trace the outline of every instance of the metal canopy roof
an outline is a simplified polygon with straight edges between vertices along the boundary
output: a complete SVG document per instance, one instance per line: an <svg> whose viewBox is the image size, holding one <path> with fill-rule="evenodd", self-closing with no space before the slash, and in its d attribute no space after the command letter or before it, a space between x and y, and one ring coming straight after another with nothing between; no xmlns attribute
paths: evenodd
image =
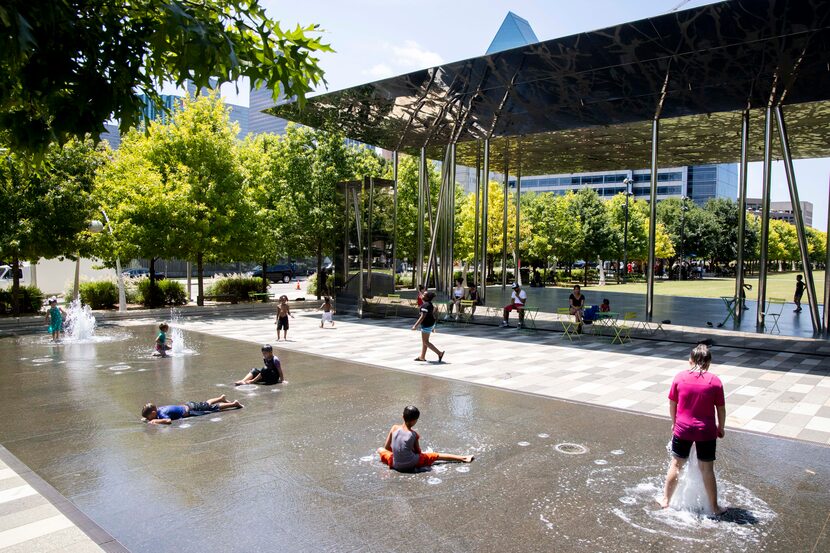
<svg viewBox="0 0 830 553"><path fill-rule="evenodd" d="M761 159L762 108L768 103L772 91L784 107L794 158L830 157L830 3L826 0L733 0L534 44L494 54L448 64L313 97L301 111L295 103L272 108L272 114L314 127L340 129L347 137L389 149L415 153L425 145L431 157L440 158L443 146L457 141L459 163L474 164L479 141L490 136L494 170L501 170L499 157L509 150L511 171L519 164L524 175L613 169L647 166L651 147L651 120L661 110L660 166L731 162L739 158L740 112L749 104L753 109L750 160Z"/></svg>

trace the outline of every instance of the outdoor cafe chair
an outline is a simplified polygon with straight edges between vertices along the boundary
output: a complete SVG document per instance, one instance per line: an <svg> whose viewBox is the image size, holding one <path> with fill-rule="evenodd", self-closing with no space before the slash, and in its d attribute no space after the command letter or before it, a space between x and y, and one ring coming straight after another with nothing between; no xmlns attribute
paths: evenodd
<svg viewBox="0 0 830 553"><path fill-rule="evenodd" d="M473 310L475 306L475 302L472 300L460 300L459 305L459 312L457 315L459 322L467 324L471 321L473 314Z"/></svg>
<svg viewBox="0 0 830 553"><path fill-rule="evenodd" d="M770 333L776 333L780 334L779 320L781 315L782 315L786 300L781 298L769 298L764 315L765 323L766 328L766 318L769 317L772 319L773 323L769 330Z"/></svg>
<svg viewBox="0 0 830 553"><path fill-rule="evenodd" d="M627 341L630 341L631 337L631 332L636 325L637 312L625 312L622 321L612 327L614 331L614 337L611 343L613 344L617 343L622 344Z"/></svg>
<svg viewBox="0 0 830 553"><path fill-rule="evenodd" d="M559 317L559 321L562 327L563 334L562 339L566 338L572 342L574 338L581 339L581 335L577 331L577 324L574 316L570 312L570 308L564 307L566 308L558 308L557 313Z"/></svg>
<svg viewBox="0 0 830 553"><path fill-rule="evenodd" d="M529 307L525 306L523 309L524 314L522 320L521 330L536 331L537 329L535 321L538 313L539 309L538 307Z"/></svg>

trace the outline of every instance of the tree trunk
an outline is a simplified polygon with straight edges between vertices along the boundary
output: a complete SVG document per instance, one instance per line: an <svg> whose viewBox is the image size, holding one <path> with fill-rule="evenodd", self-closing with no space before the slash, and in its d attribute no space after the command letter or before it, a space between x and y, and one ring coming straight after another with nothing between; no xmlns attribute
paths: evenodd
<svg viewBox="0 0 830 553"><path fill-rule="evenodd" d="M148 291L149 295L149 301L145 300L149 307L159 307L157 300L161 294L156 292L156 285L155 266L156 258L152 256L149 261L149 281L150 283Z"/></svg>
<svg viewBox="0 0 830 553"><path fill-rule="evenodd" d="M197 303L198 306L204 306L204 294L203 271L203 253L199 252L197 255L197 286L198 290Z"/></svg>
<svg viewBox="0 0 830 553"><path fill-rule="evenodd" d="M267 274L267 258L263 258L262 263L262 292L267 294L269 284Z"/></svg>
<svg viewBox="0 0 830 553"><path fill-rule="evenodd" d="M598 258L599 283L600 286L605 286L606 282L605 277L604 267L604 263L603 260Z"/></svg>
<svg viewBox="0 0 830 553"><path fill-rule="evenodd" d="M19 273L20 261L17 253L15 253L12 262L13 283L12 290L12 303L13 315L18 318L20 314L20 307L19 294L20 282Z"/></svg>
<svg viewBox="0 0 830 553"><path fill-rule="evenodd" d="M317 279L316 296L319 301L321 297L321 293L326 285L326 276L322 272L322 240L318 237L317 244L317 250L316 252L317 256L316 271ZM393 271L393 284L394 282L394 269ZM328 295L327 290L325 295Z"/></svg>

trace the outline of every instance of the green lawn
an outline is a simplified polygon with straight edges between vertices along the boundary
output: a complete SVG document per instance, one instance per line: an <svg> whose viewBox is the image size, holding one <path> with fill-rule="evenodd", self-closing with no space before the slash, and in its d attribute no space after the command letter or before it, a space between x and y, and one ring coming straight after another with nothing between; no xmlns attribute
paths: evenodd
<svg viewBox="0 0 830 553"><path fill-rule="evenodd" d="M735 280L728 278L707 278L703 280L683 281L655 280L654 292L657 295L683 296L694 297L715 298L734 295L735 287ZM791 302L794 292L797 272L772 272L768 274L767 287L767 298L783 298ZM616 292L646 294L646 282L622 284L618 285L610 279L604 288L594 285L583 288L587 290L595 290L602 289ZM824 277L825 271L814 271L813 275L819 298L823 296ZM747 292L747 298L751 300L757 297L757 275L744 280L753 286L752 290Z"/></svg>

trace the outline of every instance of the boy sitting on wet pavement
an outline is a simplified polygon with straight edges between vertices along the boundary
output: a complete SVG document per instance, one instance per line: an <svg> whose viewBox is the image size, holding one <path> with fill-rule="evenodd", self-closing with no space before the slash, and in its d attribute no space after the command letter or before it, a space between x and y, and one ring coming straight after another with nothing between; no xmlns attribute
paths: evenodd
<svg viewBox="0 0 830 553"><path fill-rule="evenodd" d="M174 405L165 405L158 407L152 403L146 403L142 410L142 420L151 424L164 424L169 425L175 420L188 417L204 415L221 411L232 409L240 409L244 406L238 401L228 402L227 397L224 395L218 397L198 402L188 402L184 404Z"/></svg>
<svg viewBox="0 0 830 553"><path fill-rule="evenodd" d="M263 368L254 368L241 380L235 382L235 386L250 384L259 384L270 385L284 382L284 377L279 359L273 355L273 348L270 344L266 344L261 347L261 351L263 356Z"/></svg>
<svg viewBox="0 0 830 553"><path fill-rule="evenodd" d="M432 465L435 461L439 460L468 463L473 461L474 457L470 455L463 456L436 452L423 453L420 448L419 441L419 434L411 429L418 421L420 413L416 406L406 406L403 412L403 424L394 424L388 433L384 447L376 449L382 462L391 468L403 472L407 472Z"/></svg>

